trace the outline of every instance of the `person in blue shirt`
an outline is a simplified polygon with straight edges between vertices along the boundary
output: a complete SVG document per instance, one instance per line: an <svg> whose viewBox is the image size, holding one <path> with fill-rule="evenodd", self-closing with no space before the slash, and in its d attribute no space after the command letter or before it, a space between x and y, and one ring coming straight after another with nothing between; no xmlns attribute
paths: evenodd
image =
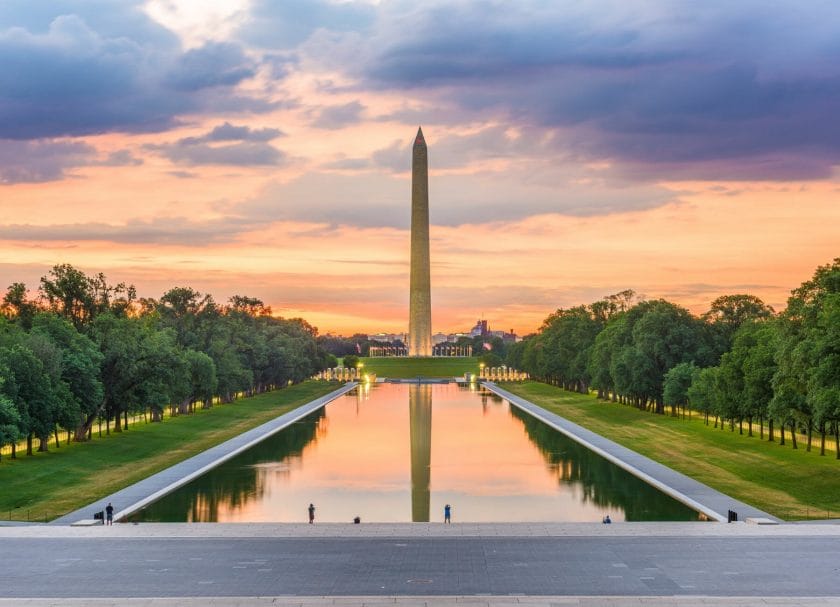
<svg viewBox="0 0 840 607"><path fill-rule="evenodd" d="M447 503L444 508L444 522L448 524L451 524L451 506Z"/></svg>

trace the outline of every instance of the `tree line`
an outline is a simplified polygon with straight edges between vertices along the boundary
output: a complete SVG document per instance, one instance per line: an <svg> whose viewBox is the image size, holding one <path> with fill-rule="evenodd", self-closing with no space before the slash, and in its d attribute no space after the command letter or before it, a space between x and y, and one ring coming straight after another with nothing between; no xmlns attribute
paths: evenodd
<svg viewBox="0 0 840 607"><path fill-rule="evenodd" d="M226 403L241 395L252 395L301 381L334 364L334 358L316 344L317 329L301 319L285 319L271 316L271 309L255 298L236 295L223 305L189 287L174 287L157 299L137 298L134 286L122 284L110 285L103 274L88 275L68 264L57 265L41 279L37 294L32 298L23 282L10 285L0 305L0 447L11 445L14 458L18 440L26 439L28 454L32 454L35 440L39 451L46 451L52 437L59 446L59 432L67 432L67 440L88 441L95 423L105 419L107 428L120 433L130 414L148 414L152 421L161 421L165 406L174 414L189 414L198 406L209 408L215 402Z"/></svg>
<svg viewBox="0 0 840 607"><path fill-rule="evenodd" d="M721 296L711 303L710 309L699 317L667 300L643 301L630 289L593 303L555 311L544 322L537 333L508 348L507 363L543 381L582 393L596 390L598 398L630 405L659 414L690 415L692 410L699 412L708 425L713 418L715 427L728 423L729 428L753 436L753 422L758 422L761 439L767 424L767 440L785 444L788 429L792 448L797 448L796 432L805 433L810 451L814 432L820 434L820 454L824 456L826 435L834 437L837 456L840 460L840 258L817 269L811 279L792 291L785 310L779 314L755 296L743 294Z"/></svg>

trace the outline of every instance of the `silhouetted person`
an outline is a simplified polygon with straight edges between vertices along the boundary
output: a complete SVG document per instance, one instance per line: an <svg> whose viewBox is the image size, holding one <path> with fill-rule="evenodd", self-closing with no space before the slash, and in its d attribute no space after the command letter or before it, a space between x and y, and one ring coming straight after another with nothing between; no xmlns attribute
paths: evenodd
<svg viewBox="0 0 840 607"><path fill-rule="evenodd" d="M113 517L114 509L111 503L109 502L105 509L106 515L106 525L112 525L113 521Z"/></svg>
<svg viewBox="0 0 840 607"><path fill-rule="evenodd" d="M451 506L447 503L444 508L444 522L447 524L451 524Z"/></svg>
<svg viewBox="0 0 840 607"><path fill-rule="evenodd" d="M308 510L309 518L309 524L313 524L314 523L315 515L315 508L314 504L310 503Z"/></svg>
<svg viewBox="0 0 840 607"><path fill-rule="evenodd" d="M602 520L603 524L611 524L611 519L609 515L606 515Z"/></svg>

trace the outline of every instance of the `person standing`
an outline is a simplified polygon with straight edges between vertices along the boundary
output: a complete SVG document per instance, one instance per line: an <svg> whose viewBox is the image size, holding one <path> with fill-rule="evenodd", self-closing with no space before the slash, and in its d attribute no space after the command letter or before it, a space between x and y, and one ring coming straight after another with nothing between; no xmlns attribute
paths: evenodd
<svg viewBox="0 0 840 607"><path fill-rule="evenodd" d="M109 502L105 509L106 515L106 525L112 525L113 521L113 517L114 509L111 503Z"/></svg>
<svg viewBox="0 0 840 607"><path fill-rule="evenodd" d="M314 523L315 515L315 508L314 504L310 503L308 510L309 518L309 524L313 524Z"/></svg>
<svg viewBox="0 0 840 607"><path fill-rule="evenodd" d="M450 504L446 504L444 508L444 520L445 524L451 524L451 508Z"/></svg>

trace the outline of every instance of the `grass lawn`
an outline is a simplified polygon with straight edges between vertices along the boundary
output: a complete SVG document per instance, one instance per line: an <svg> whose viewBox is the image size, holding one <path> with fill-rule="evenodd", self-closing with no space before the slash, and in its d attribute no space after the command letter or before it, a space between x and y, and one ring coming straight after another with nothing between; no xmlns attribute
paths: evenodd
<svg viewBox="0 0 840 607"><path fill-rule="evenodd" d="M64 444L57 450L51 441L49 453L39 453L33 456L19 455L15 461L5 457L0 463L0 519L44 521L53 519L127 486L336 389L341 385L335 382L314 382L310 381L283 389L170 419L160 423L139 423L131 425L127 431L100 438L95 430L93 440L87 443Z"/></svg>
<svg viewBox="0 0 840 607"><path fill-rule="evenodd" d="M364 365L364 371L376 373L377 377L400 378L414 378L419 376L428 377L459 377L468 372L478 374L479 370L478 357L434 357L426 358L386 357L378 358L365 357L359 359Z"/></svg>
<svg viewBox="0 0 840 607"><path fill-rule="evenodd" d="M840 517L840 464L833 450L820 457L817 436L811 453L806 452L804 442L794 451L789 440L783 448L778 443L778 432L774 443L754 437L738 434L737 425L734 432L706 426L700 416L687 420L640 411L630 406L599 401L595 397L567 392L559 388L536 382L525 382L521 384L501 384L504 388L574 422L734 497L786 520Z"/></svg>

